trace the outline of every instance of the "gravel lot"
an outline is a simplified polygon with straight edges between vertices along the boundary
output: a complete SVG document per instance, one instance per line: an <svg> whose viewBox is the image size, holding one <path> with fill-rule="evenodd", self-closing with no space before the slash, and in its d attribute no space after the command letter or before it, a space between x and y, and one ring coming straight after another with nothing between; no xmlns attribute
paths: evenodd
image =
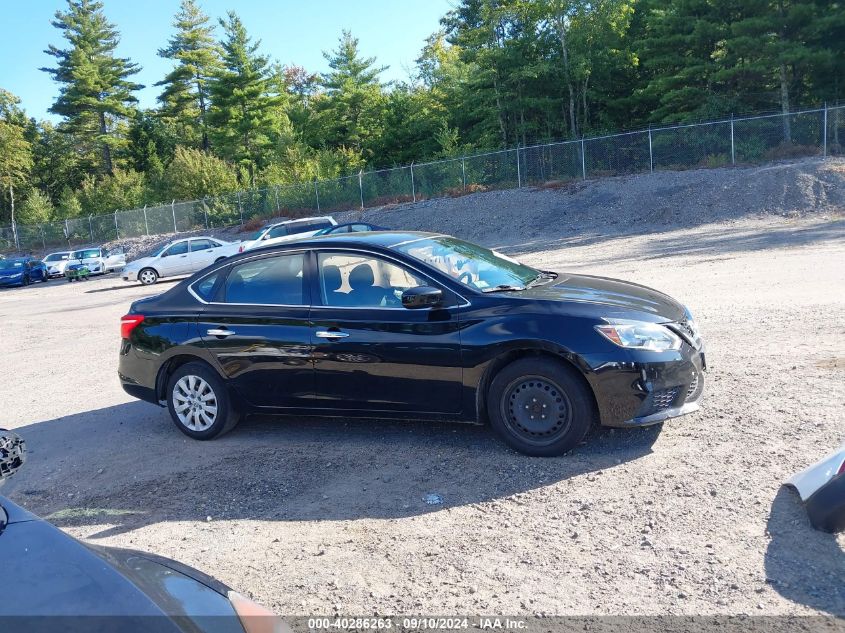
<svg viewBox="0 0 845 633"><path fill-rule="evenodd" d="M560 459L526 458L505 448L482 426L315 419L249 419L218 442L194 443L176 430L165 410L128 399L116 381L118 321L132 300L161 289L127 285L114 276L73 284L58 281L0 292L0 352L5 360L2 383L3 425L17 429L29 443L30 461L2 492L52 520L70 533L95 543L139 548L180 559L253 596L281 614L464 613L537 614L845 614L845 539L812 531L794 493L780 485L785 478L832 450L845 438L845 219L816 213L810 217L747 218L631 235L629 224L604 234L552 235L507 233L489 240L543 267L620 277L659 288L688 303L704 330L711 367L701 412L648 429L625 431L598 430L583 447ZM443 505L426 505L427 493L442 495Z"/></svg>

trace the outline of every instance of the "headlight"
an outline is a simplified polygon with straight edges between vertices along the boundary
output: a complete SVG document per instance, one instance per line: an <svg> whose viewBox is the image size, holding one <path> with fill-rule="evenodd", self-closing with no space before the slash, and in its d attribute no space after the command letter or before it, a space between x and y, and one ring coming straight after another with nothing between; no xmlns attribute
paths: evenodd
<svg viewBox="0 0 845 633"><path fill-rule="evenodd" d="M681 339L669 329L659 324L633 321L617 321L595 326L596 331L615 344L625 348L655 351L678 350L681 345Z"/></svg>

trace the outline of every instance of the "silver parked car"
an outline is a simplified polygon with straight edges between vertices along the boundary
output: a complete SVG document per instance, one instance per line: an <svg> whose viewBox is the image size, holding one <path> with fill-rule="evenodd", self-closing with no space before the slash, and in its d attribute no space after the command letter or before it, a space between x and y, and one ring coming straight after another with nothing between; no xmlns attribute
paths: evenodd
<svg viewBox="0 0 845 633"><path fill-rule="evenodd" d="M130 262L123 269L122 277L124 281L138 281L144 285L154 284L159 278L188 275L198 271L237 252L239 244L208 237L192 237L171 241L158 248L151 255Z"/></svg>
<svg viewBox="0 0 845 633"><path fill-rule="evenodd" d="M49 277L60 277L64 275L65 268L71 259L72 251L65 251L61 252L50 253L42 260L46 266Z"/></svg>

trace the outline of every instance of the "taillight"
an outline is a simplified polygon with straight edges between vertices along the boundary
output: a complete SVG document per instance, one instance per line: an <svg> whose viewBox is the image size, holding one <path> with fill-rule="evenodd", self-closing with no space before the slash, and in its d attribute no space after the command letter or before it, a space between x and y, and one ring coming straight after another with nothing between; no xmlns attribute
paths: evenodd
<svg viewBox="0 0 845 633"><path fill-rule="evenodd" d="M242 253L244 250L244 246L240 246L238 250L238 253Z"/></svg>
<svg viewBox="0 0 845 633"><path fill-rule="evenodd" d="M128 339L131 333L144 319L144 315L132 314L127 314L121 318L121 337L124 339Z"/></svg>
<svg viewBox="0 0 845 633"><path fill-rule="evenodd" d="M837 472L837 475L845 474L845 461L843 461L843 462L840 466Z"/></svg>

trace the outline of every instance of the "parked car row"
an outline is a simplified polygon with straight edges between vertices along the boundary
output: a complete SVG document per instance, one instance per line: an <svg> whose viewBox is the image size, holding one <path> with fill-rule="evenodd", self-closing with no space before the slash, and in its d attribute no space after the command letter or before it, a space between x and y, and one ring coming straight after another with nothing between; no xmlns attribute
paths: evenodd
<svg viewBox="0 0 845 633"><path fill-rule="evenodd" d="M131 262L123 268L122 277L124 281L137 281L144 285L152 285L162 278L192 274L235 254L318 235L383 230L381 227L361 222L348 223L339 225L331 216L324 216L283 221L269 224L242 242L228 242L217 238L197 236L172 240L161 246L149 255Z"/></svg>
<svg viewBox="0 0 845 633"><path fill-rule="evenodd" d="M240 242L230 242L207 236L195 236L171 240L150 254L128 263L123 249L110 249L100 246L70 251L59 251L48 254L41 261L31 257L7 259L0 258L0 285L24 285L63 276L70 281L86 279L91 276L120 270L123 281L137 281L144 285L152 285L162 278L189 275L230 256L257 248L293 241L312 236L382 230L384 228L362 222L339 224L329 215L277 222L267 225L248 239Z"/></svg>

